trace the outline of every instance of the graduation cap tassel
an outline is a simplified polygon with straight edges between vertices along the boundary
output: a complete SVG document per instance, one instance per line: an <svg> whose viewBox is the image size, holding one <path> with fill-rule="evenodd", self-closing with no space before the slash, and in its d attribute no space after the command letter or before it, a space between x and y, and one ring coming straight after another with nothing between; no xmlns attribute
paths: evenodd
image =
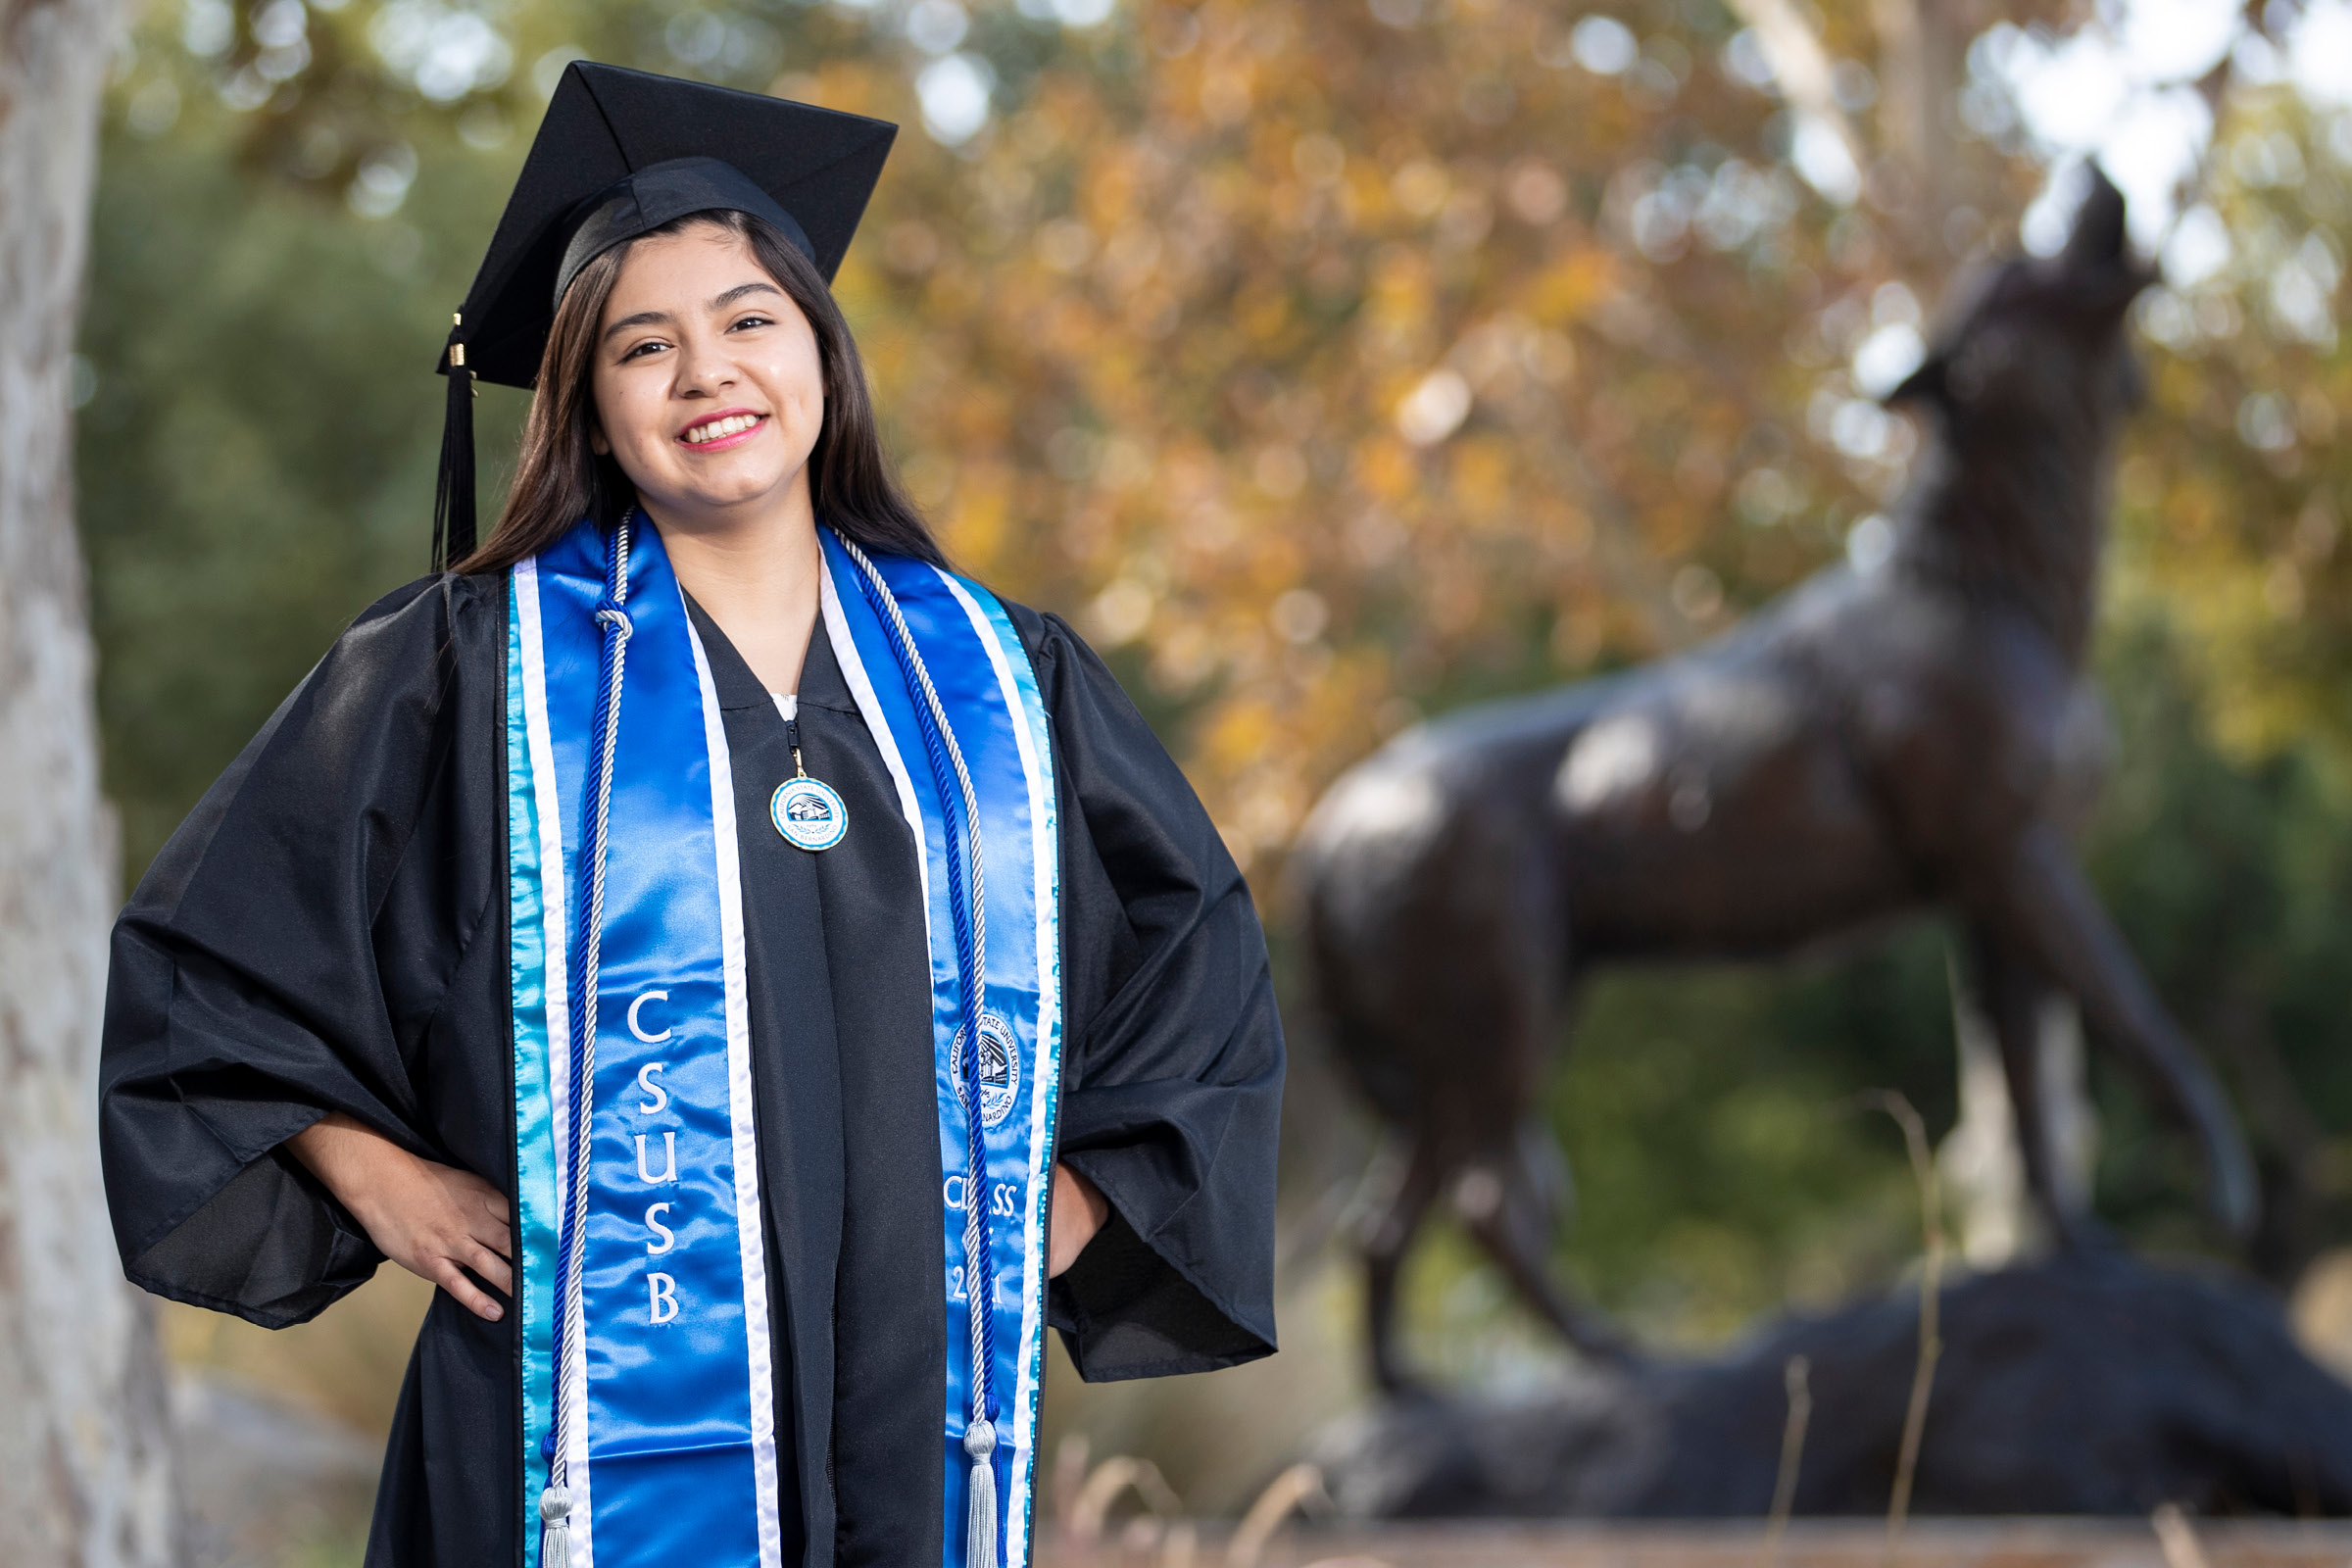
<svg viewBox="0 0 2352 1568"><path fill-rule="evenodd" d="M993 1422L981 1418L970 1423L963 1441L963 1449L971 1460L965 1568L994 1568L997 1558L998 1509L992 1456L997 1444Z"/></svg>
<svg viewBox="0 0 2352 1568"><path fill-rule="evenodd" d="M455 317L447 350L447 387L445 420L436 492L432 564L435 571L448 569L473 553L476 535L473 427L472 423L473 372L467 368L462 315Z"/></svg>

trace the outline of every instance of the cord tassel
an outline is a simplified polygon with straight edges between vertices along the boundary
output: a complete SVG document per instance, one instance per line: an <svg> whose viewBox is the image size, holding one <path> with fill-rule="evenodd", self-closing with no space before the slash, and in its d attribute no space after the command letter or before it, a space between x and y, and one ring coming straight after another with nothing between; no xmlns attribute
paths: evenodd
<svg viewBox="0 0 2352 1568"><path fill-rule="evenodd" d="M539 1507L544 1526L540 1560L542 1568L567 1568L569 1555L567 1523L570 1503L566 1487L551 1486L543 1491Z"/></svg>
<svg viewBox="0 0 2352 1568"><path fill-rule="evenodd" d="M433 569L443 571L473 553L476 540L475 488L475 457L473 435L473 372L467 366L461 324L453 327L447 352L445 420L436 490L433 538Z"/></svg>
<svg viewBox="0 0 2352 1568"><path fill-rule="evenodd" d="M993 1422L984 1419L971 1423L963 1441L964 1451L973 1461L970 1473L967 1539L965 1568L994 1568L997 1560L998 1507L992 1456L997 1444Z"/></svg>

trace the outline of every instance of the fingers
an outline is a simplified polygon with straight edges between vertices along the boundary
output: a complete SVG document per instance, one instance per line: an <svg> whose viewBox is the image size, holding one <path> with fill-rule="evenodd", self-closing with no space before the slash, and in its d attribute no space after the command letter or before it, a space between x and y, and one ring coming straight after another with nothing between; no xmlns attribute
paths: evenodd
<svg viewBox="0 0 2352 1568"><path fill-rule="evenodd" d="M507 1196L483 1182L480 1186L480 1195L485 1212L499 1228L500 1234L504 1236L511 1221L511 1208Z"/></svg>
<svg viewBox="0 0 2352 1568"><path fill-rule="evenodd" d="M1052 1223L1049 1239L1049 1276L1057 1277L1069 1268L1104 1223L1108 1213L1108 1202L1089 1179L1057 1162L1054 1168Z"/></svg>
<svg viewBox="0 0 2352 1568"><path fill-rule="evenodd" d="M442 1179L452 1198L466 1237L494 1250L501 1258L510 1257L512 1250L511 1209L508 1197L472 1173L450 1168Z"/></svg>
<svg viewBox="0 0 2352 1568"><path fill-rule="evenodd" d="M441 1288L469 1311L488 1321L501 1321L505 1308L483 1289L483 1283L511 1298L514 1286L507 1200L472 1173L437 1166L431 1173L434 1179L414 1195L415 1207L405 1217L410 1221L406 1247L390 1253L416 1273Z"/></svg>
<svg viewBox="0 0 2352 1568"><path fill-rule="evenodd" d="M485 1320L497 1321L504 1317L504 1308L474 1283L457 1262L443 1257L428 1277L462 1305Z"/></svg>
<svg viewBox="0 0 2352 1568"><path fill-rule="evenodd" d="M498 1252L476 1243L465 1258L466 1266L502 1294L513 1297L513 1273L509 1260Z"/></svg>
<svg viewBox="0 0 2352 1568"><path fill-rule="evenodd" d="M501 1321L506 1309L477 1283L476 1276L504 1294L513 1295L511 1206L505 1195L473 1173L420 1158L357 1124L345 1129L332 1117L313 1128L310 1143L324 1148L326 1157L316 1158L318 1148L296 1149L365 1227L379 1250L404 1268L442 1289L471 1312L488 1321Z"/></svg>
<svg viewBox="0 0 2352 1568"><path fill-rule="evenodd" d="M486 1204L476 1210L468 1230L470 1239L488 1249L502 1259L512 1257L513 1239L503 1200L494 1213Z"/></svg>

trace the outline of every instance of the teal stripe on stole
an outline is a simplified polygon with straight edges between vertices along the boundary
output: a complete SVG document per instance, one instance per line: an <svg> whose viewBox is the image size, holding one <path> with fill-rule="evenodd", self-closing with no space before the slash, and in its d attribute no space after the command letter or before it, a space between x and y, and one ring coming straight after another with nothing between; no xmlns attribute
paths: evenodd
<svg viewBox="0 0 2352 1568"><path fill-rule="evenodd" d="M540 1552L537 1500L547 1482L548 1462L542 1450L552 1423L557 1192L546 986L546 926L540 868L540 828L526 719L520 605L510 572L509 646L506 714L511 932L510 966L514 1037L514 1081L521 1256L515 1259L515 1304L520 1311L523 1422L521 1513L524 1568L537 1568Z"/></svg>

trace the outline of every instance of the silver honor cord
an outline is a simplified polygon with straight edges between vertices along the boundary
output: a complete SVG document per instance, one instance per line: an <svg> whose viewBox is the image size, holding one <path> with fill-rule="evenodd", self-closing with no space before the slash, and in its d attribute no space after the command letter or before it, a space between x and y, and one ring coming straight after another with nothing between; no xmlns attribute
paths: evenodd
<svg viewBox="0 0 2352 1568"><path fill-rule="evenodd" d="M971 1410L962 1446L970 1464L965 1568L993 1568L997 1556L998 1509L992 1458L998 1440L987 1399L993 1371L992 1310L997 1286L984 1227L986 1174L980 1100L980 996L967 995L959 1038L963 1051L968 1136L963 1237L971 1355ZM971 935L973 987L983 986L986 969L985 885L976 793L954 730L896 597L857 543L835 535L870 586L891 622L898 647L950 760L962 806L969 888L967 919Z"/></svg>
<svg viewBox="0 0 2352 1568"><path fill-rule="evenodd" d="M572 1020L569 1180L563 1216L555 1355L555 1389L550 1430L549 1480L538 1504L543 1523L540 1568L568 1568L571 1498L567 1473L568 1414L582 1395L570 1350L584 1336L581 1273L583 1266L602 927L606 888L612 765L615 754L626 648L634 628L625 611L634 510L620 521L609 546L605 602L594 614L604 628L603 664L588 814L581 847L586 897L580 919L579 1003Z"/></svg>

